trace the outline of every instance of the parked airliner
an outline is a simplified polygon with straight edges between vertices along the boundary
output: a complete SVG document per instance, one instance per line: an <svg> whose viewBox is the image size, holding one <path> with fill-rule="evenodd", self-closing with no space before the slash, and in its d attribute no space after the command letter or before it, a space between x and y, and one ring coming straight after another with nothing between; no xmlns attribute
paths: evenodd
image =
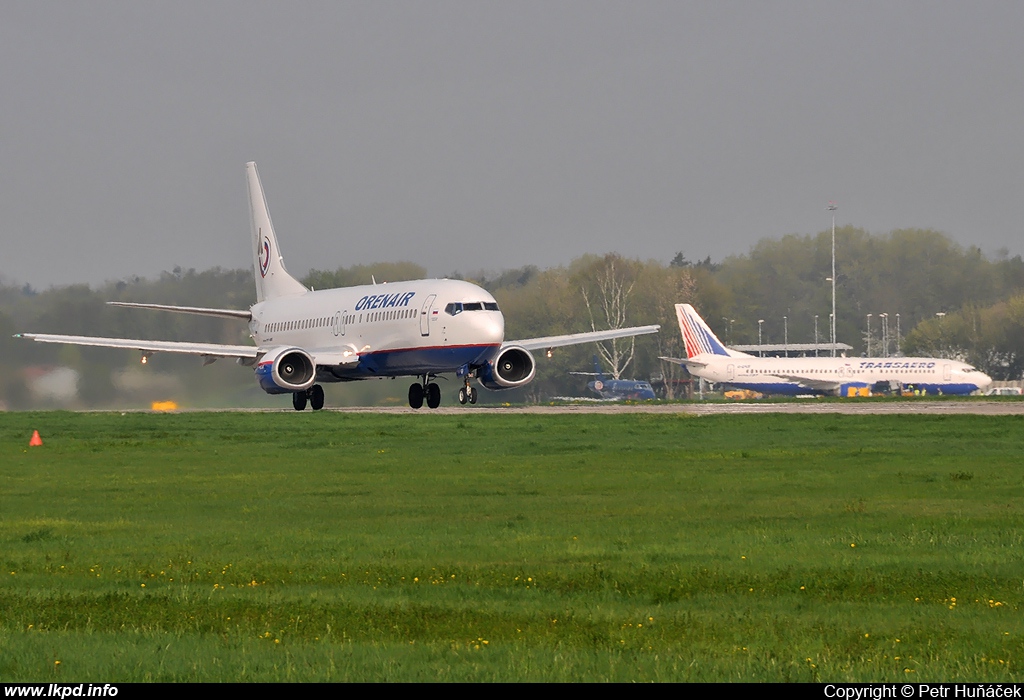
<svg viewBox="0 0 1024 700"><path fill-rule="evenodd" d="M240 364L254 367L259 386L268 394L291 394L295 410L324 407L323 383L403 376L419 378L409 387L408 402L413 409L440 406L441 393L434 377L452 372L463 381L459 393L460 403L477 403L477 392L470 379L491 390L513 389L528 384L536 374L533 351L657 332L657 325L509 341L504 339L504 318L492 294L469 282L444 279L412 281L310 291L286 271L255 162L246 163L257 302L247 310L188 307L110 301L113 305L247 320L253 345L233 345L25 333L17 336L43 342L134 349L142 352L143 363L154 353L165 352L198 355L208 364L219 358L233 358Z"/></svg>
<svg viewBox="0 0 1024 700"><path fill-rule="evenodd" d="M665 357L661 359L686 366L691 375L714 382L765 393L792 395L814 393L847 396L854 390L874 386L879 383L896 383L929 394L963 395L987 388L993 382L990 377L971 366L955 360L918 357L864 358L828 357L783 358L753 356L725 347L690 304L676 304L675 308L687 355L686 359Z"/></svg>

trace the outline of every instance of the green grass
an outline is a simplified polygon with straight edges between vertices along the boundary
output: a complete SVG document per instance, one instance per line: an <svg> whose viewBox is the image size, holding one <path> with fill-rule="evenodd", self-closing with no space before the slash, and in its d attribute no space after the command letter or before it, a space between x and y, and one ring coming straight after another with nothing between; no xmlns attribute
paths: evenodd
<svg viewBox="0 0 1024 700"><path fill-rule="evenodd" d="M1020 417L792 415L484 415L469 410L460 415L273 414L2 414L0 440L0 681L311 680L1019 681L1024 660L1024 472L1020 469L1024 421ZM32 429L39 429L46 445L28 449Z"/></svg>

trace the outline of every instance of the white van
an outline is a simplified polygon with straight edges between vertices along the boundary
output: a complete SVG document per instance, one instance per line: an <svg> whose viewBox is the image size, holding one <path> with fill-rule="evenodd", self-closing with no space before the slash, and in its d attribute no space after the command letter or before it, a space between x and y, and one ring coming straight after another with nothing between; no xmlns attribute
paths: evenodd
<svg viewBox="0 0 1024 700"><path fill-rule="evenodd" d="M996 387L988 390L985 395L988 396L1021 396L1024 392L1020 387Z"/></svg>

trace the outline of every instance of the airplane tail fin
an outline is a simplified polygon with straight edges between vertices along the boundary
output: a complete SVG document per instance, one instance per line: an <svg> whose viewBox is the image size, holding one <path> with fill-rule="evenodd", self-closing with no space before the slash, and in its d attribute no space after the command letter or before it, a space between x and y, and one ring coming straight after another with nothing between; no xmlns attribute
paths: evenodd
<svg viewBox="0 0 1024 700"><path fill-rule="evenodd" d="M251 218L251 231L254 248L254 273L258 302L278 297L304 294L308 290L285 269L255 162L248 162L246 166Z"/></svg>
<svg viewBox="0 0 1024 700"><path fill-rule="evenodd" d="M690 304L676 304L675 308L688 359L701 354L710 354L726 356L744 356L744 354L729 349L724 346Z"/></svg>
<svg viewBox="0 0 1024 700"><path fill-rule="evenodd" d="M593 358L594 366L594 375L598 381L603 381L604 379L603 373L598 356L594 354Z"/></svg>

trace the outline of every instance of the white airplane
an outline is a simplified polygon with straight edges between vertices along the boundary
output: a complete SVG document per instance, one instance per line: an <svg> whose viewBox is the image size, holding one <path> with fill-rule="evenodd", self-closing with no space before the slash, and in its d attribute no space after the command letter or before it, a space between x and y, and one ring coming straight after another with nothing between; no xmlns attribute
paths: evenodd
<svg viewBox="0 0 1024 700"><path fill-rule="evenodd" d="M25 333L14 336L41 342L134 349L142 352L142 362L158 351L202 356L207 365L219 358L233 358L240 364L254 367L258 383L268 394L291 394L295 410L304 410L308 401L314 410L324 407L323 383L401 376L420 377L409 389L409 405L416 410L426 402L431 409L440 405L441 390L433 380L439 374L454 373L464 381L458 396L461 404L477 402L477 392L469 378L494 391L525 386L535 377L536 365L532 351L658 332L655 325L510 341L504 340L504 319L492 294L469 282L443 279L377 284L317 291L308 290L285 270L255 163L248 162L247 171L257 303L248 310L221 309L120 302L107 302L113 305L247 320L254 345L233 345Z"/></svg>
<svg viewBox="0 0 1024 700"><path fill-rule="evenodd" d="M825 357L786 358L753 356L725 347L690 304L676 304L675 308L687 355L686 359L662 357L661 359L686 366L690 374L714 382L765 393L791 395L814 393L847 396L859 389L872 387L881 382L897 383L927 394L964 395L987 388L993 381L989 376L962 362L947 359L914 357L868 358Z"/></svg>

